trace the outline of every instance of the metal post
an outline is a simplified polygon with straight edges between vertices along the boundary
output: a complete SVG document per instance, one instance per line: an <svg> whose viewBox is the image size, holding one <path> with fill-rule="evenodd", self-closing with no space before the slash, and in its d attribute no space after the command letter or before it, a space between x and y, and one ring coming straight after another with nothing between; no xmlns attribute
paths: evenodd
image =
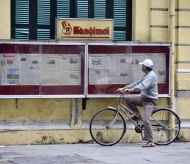
<svg viewBox="0 0 190 164"><path fill-rule="evenodd" d="M170 33L169 39L172 44L172 48L171 63L172 68L171 71L172 75L171 73L171 102L170 100L171 109L175 111L176 110L175 107L176 109L175 102L175 37L176 33L175 30L175 12L176 0L170 0L169 3L169 15L170 31L169 35ZM172 130L175 126L175 122L173 117L171 116L169 116L169 122L171 126ZM174 135L174 133L172 132L168 135Z"/></svg>

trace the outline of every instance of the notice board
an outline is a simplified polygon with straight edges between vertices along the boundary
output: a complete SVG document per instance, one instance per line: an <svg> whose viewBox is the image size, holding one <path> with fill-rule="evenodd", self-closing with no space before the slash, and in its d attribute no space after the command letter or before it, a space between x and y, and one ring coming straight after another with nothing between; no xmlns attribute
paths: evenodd
<svg viewBox="0 0 190 164"><path fill-rule="evenodd" d="M141 69L142 66L138 64L148 58L152 60L154 64L154 72L156 73L158 82L158 87L159 95L169 95L169 91L170 85L169 86L170 76L169 66L170 62L170 45L142 45L144 44L138 45L104 45L90 44L88 47L88 72L89 70L88 79L88 97L96 95L102 96L105 95L111 95L116 94L117 88L122 87L126 85L136 81L142 78L144 74ZM139 94L137 93L131 93L134 94Z"/></svg>
<svg viewBox="0 0 190 164"><path fill-rule="evenodd" d="M37 44L23 43L13 43L9 44L5 43L6 44L0 44L0 95L84 95L84 62L85 48L84 44L73 45L43 44L35 43Z"/></svg>
<svg viewBox="0 0 190 164"><path fill-rule="evenodd" d="M13 42L8 41L6 42L0 42L0 97L19 97L19 95L26 97L46 97L50 98L59 97L79 98L92 97L113 97L118 96L116 89L131 83L143 77L144 74L139 63L148 58L152 60L154 64L154 71L157 75L159 96L166 97L170 96L170 58L171 44L150 43L146 44L141 43L125 42L118 43L110 42L105 42L105 43L96 41L92 42L72 41L74 42L58 42L54 41L50 42L37 42L27 41ZM140 94L138 93L129 93L132 94Z"/></svg>

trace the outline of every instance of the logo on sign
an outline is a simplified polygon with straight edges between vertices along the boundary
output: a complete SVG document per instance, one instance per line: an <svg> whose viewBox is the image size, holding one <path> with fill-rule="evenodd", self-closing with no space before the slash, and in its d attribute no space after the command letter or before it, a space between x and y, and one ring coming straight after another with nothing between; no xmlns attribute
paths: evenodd
<svg viewBox="0 0 190 164"><path fill-rule="evenodd" d="M72 32L72 28L70 24L71 23L69 23L66 21L62 21L62 30L63 34L68 35L70 35Z"/></svg>

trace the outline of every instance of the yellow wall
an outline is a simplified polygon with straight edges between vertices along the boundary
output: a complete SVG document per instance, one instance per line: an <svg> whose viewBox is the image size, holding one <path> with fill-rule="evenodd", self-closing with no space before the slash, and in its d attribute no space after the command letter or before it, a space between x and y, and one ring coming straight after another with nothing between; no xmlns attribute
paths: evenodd
<svg viewBox="0 0 190 164"><path fill-rule="evenodd" d="M71 106L70 99L0 99L0 103L1 109L0 107L1 112L0 116L0 120L24 120L70 120L71 114Z"/></svg>
<svg viewBox="0 0 190 164"><path fill-rule="evenodd" d="M133 7L132 12L132 40L138 41L136 40L145 41L150 41L150 30L149 28L150 24L150 20L149 16L150 11L149 9L150 1L148 0L133 0L132 3Z"/></svg>
<svg viewBox="0 0 190 164"><path fill-rule="evenodd" d="M176 26L178 26L178 28L176 28L176 36L177 34L176 40L177 48L176 57L178 64L177 66L179 71L176 76L177 89L179 93L178 95L179 95L177 100L178 104L178 108L180 117L185 120L190 120L190 112L189 108L190 96L189 92L190 90L190 36L190 20L189 22L190 14L190 1L186 0L178 0L176 4L176 7L178 11L176 13ZM180 72L180 68L187 71L187 73ZM184 138L188 138L185 135ZM185 132L184 135L186 134Z"/></svg>
<svg viewBox="0 0 190 164"><path fill-rule="evenodd" d="M0 23L1 21L0 25L1 23L0 28L0 39L10 39L11 25L10 20L11 22L10 11L10 0L1 0L0 3Z"/></svg>

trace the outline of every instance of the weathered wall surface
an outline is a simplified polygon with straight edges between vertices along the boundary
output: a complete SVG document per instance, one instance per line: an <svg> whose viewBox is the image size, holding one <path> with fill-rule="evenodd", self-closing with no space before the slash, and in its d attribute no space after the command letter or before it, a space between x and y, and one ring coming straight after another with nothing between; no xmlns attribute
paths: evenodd
<svg viewBox="0 0 190 164"><path fill-rule="evenodd" d="M18 120L24 120L22 121L31 120L40 120L38 121L47 120L70 120L71 114L71 107L70 100L68 99L0 99L1 109L0 120L11 120L9 121Z"/></svg>

